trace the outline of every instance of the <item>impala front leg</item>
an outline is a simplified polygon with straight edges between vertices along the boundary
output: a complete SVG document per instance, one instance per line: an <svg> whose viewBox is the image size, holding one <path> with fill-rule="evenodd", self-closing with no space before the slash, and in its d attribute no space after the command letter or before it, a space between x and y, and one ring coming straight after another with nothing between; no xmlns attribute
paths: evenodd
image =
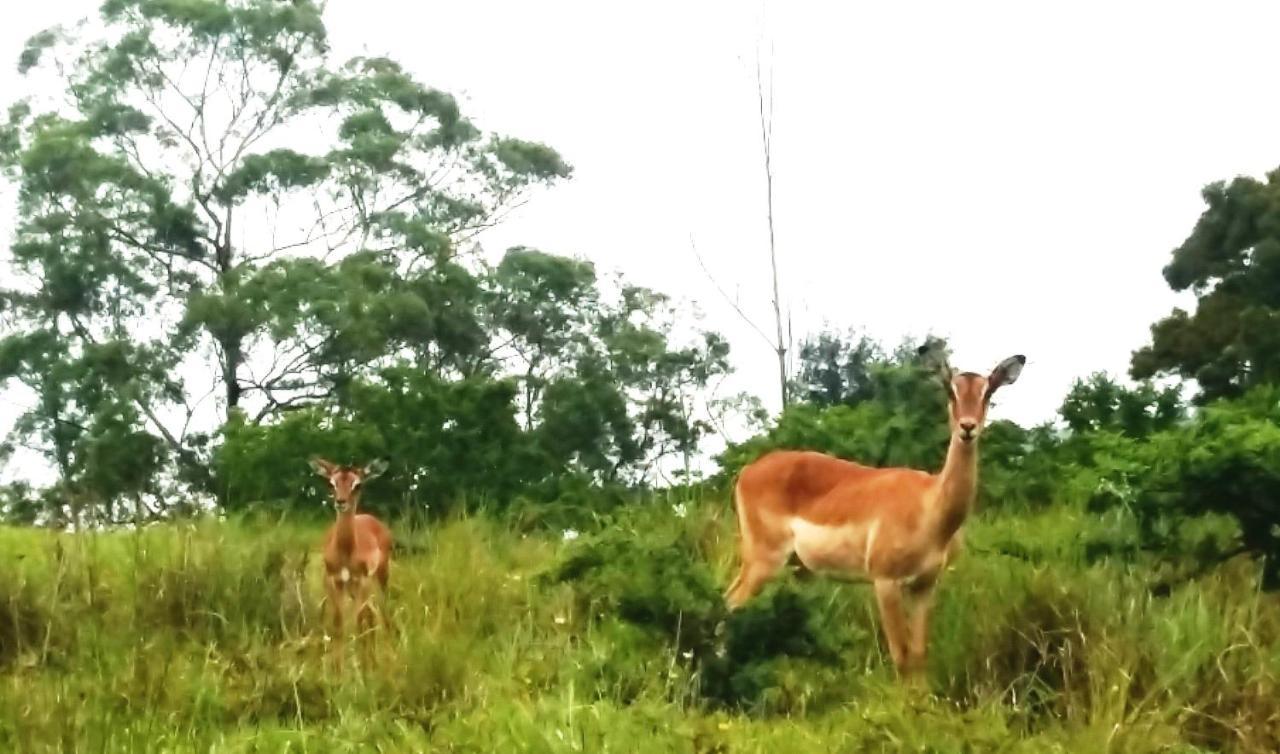
<svg viewBox="0 0 1280 754"><path fill-rule="evenodd" d="M930 579L913 585L908 588L912 611L909 621L907 656L907 671L914 681L924 681L927 659L928 626L935 593L935 580Z"/></svg>
<svg viewBox="0 0 1280 754"><path fill-rule="evenodd" d="M877 579L874 584L881 620L882 627L894 665L900 675L905 675L906 655L908 639L907 633L908 627L903 612L901 588L897 581L889 579Z"/></svg>
<svg viewBox="0 0 1280 754"><path fill-rule="evenodd" d="M338 670L342 670L343 644L343 610L342 601L344 597L344 590L342 585L335 576L326 575L325 581L326 595L326 600L329 604L333 615L333 633L332 640L336 654L336 661Z"/></svg>

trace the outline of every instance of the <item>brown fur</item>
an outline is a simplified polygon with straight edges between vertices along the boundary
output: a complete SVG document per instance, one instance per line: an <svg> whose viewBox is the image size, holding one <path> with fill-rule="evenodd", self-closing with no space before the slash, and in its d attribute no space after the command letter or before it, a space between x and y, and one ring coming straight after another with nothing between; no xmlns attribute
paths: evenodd
<svg viewBox="0 0 1280 754"><path fill-rule="evenodd" d="M325 570L326 600L333 614L335 640L340 665L343 636L343 603L347 598L355 601L358 628L363 631L374 626L374 610L370 577L378 583L379 590L385 594L389 578L389 567L393 544L390 530L374 516L357 512L362 483L377 474L369 472L370 467L342 467L322 459L314 459L312 463L316 470L329 481L338 510L336 521L326 532L323 545L323 559ZM388 624L385 614L380 612L384 626Z"/></svg>
<svg viewBox="0 0 1280 754"><path fill-rule="evenodd" d="M972 373L954 374L943 364L943 383L949 395L949 422L953 434L943 468L937 474L903 467L875 468L815 452L783 450L769 453L742 469L734 491L739 521L741 569L724 596L732 609L750 599L793 555L809 570L844 576L862 576L874 582L883 630L896 668L905 675L917 675L924 668L928 617L934 589L943 568L956 557L962 542L962 528L974 502L977 478L978 440L992 393L1002 385L1015 381L1025 360L1020 356L1005 360L987 377ZM911 609L904 613L903 587Z"/></svg>

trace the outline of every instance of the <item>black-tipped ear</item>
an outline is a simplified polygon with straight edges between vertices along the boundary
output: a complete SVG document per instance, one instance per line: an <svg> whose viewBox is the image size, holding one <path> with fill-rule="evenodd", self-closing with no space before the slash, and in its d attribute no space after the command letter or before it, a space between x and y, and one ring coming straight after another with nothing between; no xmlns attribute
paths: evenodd
<svg viewBox="0 0 1280 754"><path fill-rule="evenodd" d="M316 474L326 478L330 476L335 468L334 464L320 457L311 457L308 462L310 466Z"/></svg>
<svg viewBox="0 0 1280 754"><path fill-rule="evenodd" d="M949 395L955 394L952 382L954 371L950 365L945 341L937 338L928 338L925 343L916 350L922 364L927 368L934 372Z"/></svg>
<svg viewBox="0 0 1280 754"><path fill-rule="evenodd" d="M1026 356L1018 354L1002 360L993 370L988 379L987 397L989 396L1002 386L1012 384L1018 379L1026 362Z"/></svg>
<svg viewBox="0 0 1280 754"><path fill-rule="evenodd" d="M389 465L389 461L385 458L381 457L372 461L363 468L363 476L366 480L376 478L385 472Z"/></svg>

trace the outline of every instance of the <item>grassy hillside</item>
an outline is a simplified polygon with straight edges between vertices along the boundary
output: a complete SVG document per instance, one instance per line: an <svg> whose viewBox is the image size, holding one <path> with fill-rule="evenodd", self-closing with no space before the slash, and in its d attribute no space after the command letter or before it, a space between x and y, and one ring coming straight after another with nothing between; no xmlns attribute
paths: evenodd
<svg viewBox="0 0 1280 754"><path fill-rule="evenodd" d="M1088 542L1122 533L1129 522L1115 514L1099 517L1062 509L1024 517L982 513L970 527L969 550L944 580L933 626L929 694L899 689L880 641L869 588L787 577L726 625L714 598L733 569L733 523L722 500L675 505L663 500L635 509L603 532L584 531L577 539L476 517L423 526L394 525L403 548L393 566L390 601L397 632L381 645L375 666L361 668L353 649L346 678L337 678L323 660L327 640L317 620L320 526L267 519L198 522L92 536L0 528L0 750L49 751L865 752L1272 752L1280 750L1280 603L1256 590L1254 569L1244 561L1152 597L1153 572L1144 564L1084 560Z"/></svg>

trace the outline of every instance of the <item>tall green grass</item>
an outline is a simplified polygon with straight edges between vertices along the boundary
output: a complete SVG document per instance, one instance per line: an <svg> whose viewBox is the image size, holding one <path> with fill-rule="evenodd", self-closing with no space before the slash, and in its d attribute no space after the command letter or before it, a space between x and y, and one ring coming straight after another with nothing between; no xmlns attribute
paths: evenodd
<svg viewBox="0 0 1280 754"><path fill-rule="evenodd" d="M354 642L342 677L325 658L334 646L319 618L321 526L263 518L182 523L129 532L78 534L0 528L0 751L89 751L802 752L1274 752L1280 750L1280 603L1256 589L1256 570L1242 561L1153 597L1153 567L1139 561L1086 559L1087 542L1133 524L1117 513L1101 518L1066 508L1021 516L980 515L969 527L969 548L943 580L933 623L928 692L912 692L897 685L880 636L869 588L783 576L740 615L724 616L717 597L735 567L733 518L724 500L686 500L681 514L667 500L639 506L570 542L557 531L526 530L483 515L434 524L393 523L400 550L393 564L388 602L395 630L380 637L373 663L364 663Z"/></svg>

